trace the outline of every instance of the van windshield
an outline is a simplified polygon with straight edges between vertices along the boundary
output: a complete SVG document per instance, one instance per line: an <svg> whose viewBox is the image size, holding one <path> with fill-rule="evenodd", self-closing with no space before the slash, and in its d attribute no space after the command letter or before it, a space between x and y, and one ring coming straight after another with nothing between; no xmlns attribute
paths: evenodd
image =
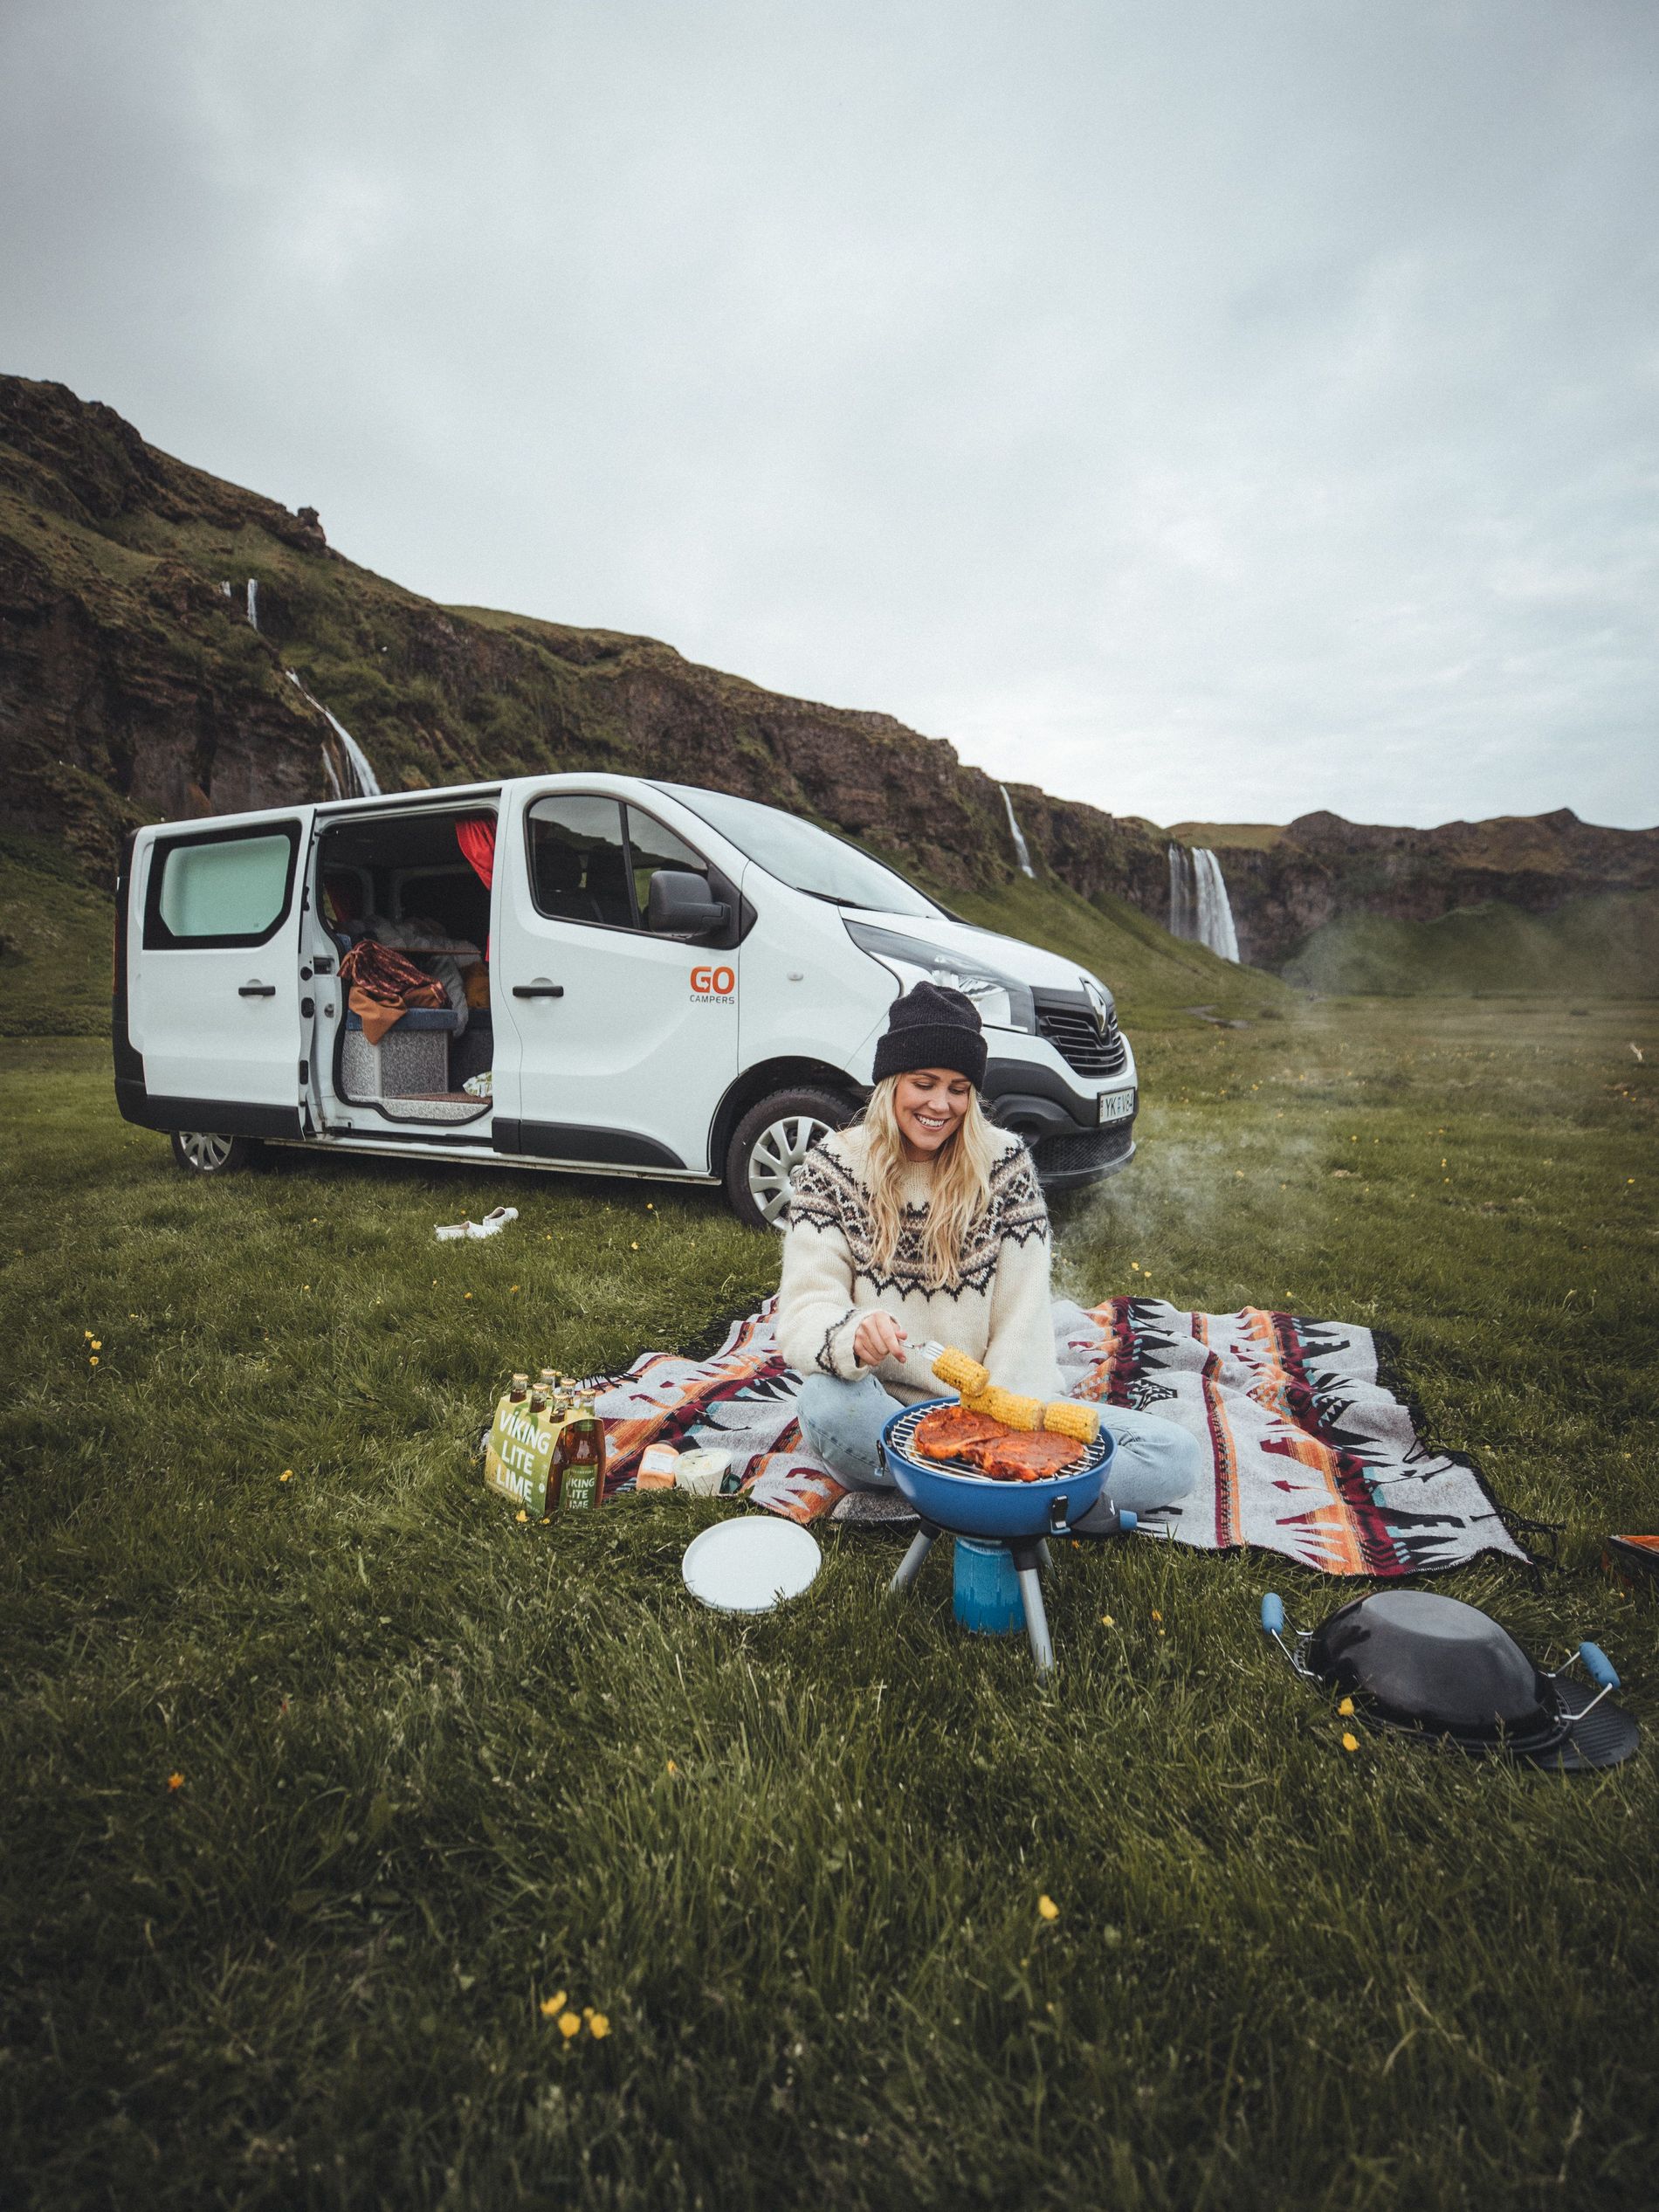
<svg viewBox="0 0 1659 2212"><path fill-rule="evenodd" d="M672 795L778 879L794 888L836 904L917 918L941 916L941 911L900 876L850 844L809 823L760 803L693 787L664 782L657 787Z"/></svg>

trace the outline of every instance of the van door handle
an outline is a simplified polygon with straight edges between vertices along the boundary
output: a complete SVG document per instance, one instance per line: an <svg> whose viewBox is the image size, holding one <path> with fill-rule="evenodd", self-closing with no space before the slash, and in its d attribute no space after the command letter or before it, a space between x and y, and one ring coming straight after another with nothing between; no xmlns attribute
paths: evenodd
<svg viewBox="0 0 1659 2212"><path fill-rule="evenodd" d="M528 984L513 987L513 995L519 998L562 998L565 988L541 978Z"/></svg>
<svg viewBox="0 0 1659 2212"><path fill-rule="evenodd" d="M237 995L244 998L252 997L269 997L276 996L276 986L263 984L256 981L239 987Z"/></svg>

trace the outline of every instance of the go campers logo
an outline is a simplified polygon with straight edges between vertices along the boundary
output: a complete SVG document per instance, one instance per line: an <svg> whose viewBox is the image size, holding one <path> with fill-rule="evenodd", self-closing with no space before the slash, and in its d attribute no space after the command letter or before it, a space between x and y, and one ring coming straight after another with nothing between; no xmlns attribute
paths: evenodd
<svg viewBox="0 0 1659 2212"><path fill-rule="evenodd" d="M700 1004L735 1004L735 975L733 968L726 964L716 967L699 966L692 969L690 980L692 1003Z"/></svg>

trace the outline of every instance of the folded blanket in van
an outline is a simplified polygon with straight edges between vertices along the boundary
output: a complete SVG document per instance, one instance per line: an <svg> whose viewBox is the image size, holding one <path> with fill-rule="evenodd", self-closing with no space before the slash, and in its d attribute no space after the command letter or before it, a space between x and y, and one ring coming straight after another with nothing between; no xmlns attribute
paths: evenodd
<svg viewBox="0 0 1659 2212"><path fill-rule="evenodd" d="M1134 1408L1176 1421L1204 1445L1208 1469L1196 1493L1159 1519L1156 1533L1207 1552L1258 1546L1326 1575L1393 1579L1460 1566L1487 1552L1525 1561L1528 1557L1468 1457L1437 1451L1422 1440L1413 1408L1394 1386L1386 1346L1366 1327L1252 1307L1222 1315L1183 1311L1156 1299L1119 1297L1088 1311L1064 1300L1053 1305L1057 1357L1069 1396ZM869 1493L848 1492L802 1444L794 1408L801 1378L785 1365L774 1333L774 1299L732 1327L719 1353L704 1361L648 1353L600 1394L616 1481L624 1487L646 1444L686 1442L732 1451L753 1502L795 1519L869 1518Z"/></svg>
<svg viewBox="0 0 1659 2212"><path fill-rule="evenodd" d="M441 984L399 953L370 938L362 941L341 956L339 971L341 981L349 987L348 1006L361 1020L365 1036L370 1044L377 1044L410 1007L444 1008L449 1002Z"/></svg>

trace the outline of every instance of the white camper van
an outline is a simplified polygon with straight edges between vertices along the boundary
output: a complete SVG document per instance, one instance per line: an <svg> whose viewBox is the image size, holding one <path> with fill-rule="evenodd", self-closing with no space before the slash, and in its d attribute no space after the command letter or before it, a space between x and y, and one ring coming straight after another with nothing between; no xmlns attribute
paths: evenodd
<svg viewBox="0 0 1659 2212"><path fill-rule="evenodd" d="M178 1165L195 1175L237 1168L260 1140L392 1155L613 1172L724 1186L739 1216L756 1225L781 1220L792 1168L816 1138L858 1110L891 1002L923 976L965 990L978 1005L989 1043L987 1107L1026 1139L1050 1189L1111 1174L1132 1157L1136 1067L1105 986L1058 955L965 924L860 850L782 810L713 791L628 776L568 774L146 827L130 839L120 877L114 1023L116 1096L127 1120L170 1134ZM376 1006L366 982L384 945L411 964L431 1005Z"/></svg>

